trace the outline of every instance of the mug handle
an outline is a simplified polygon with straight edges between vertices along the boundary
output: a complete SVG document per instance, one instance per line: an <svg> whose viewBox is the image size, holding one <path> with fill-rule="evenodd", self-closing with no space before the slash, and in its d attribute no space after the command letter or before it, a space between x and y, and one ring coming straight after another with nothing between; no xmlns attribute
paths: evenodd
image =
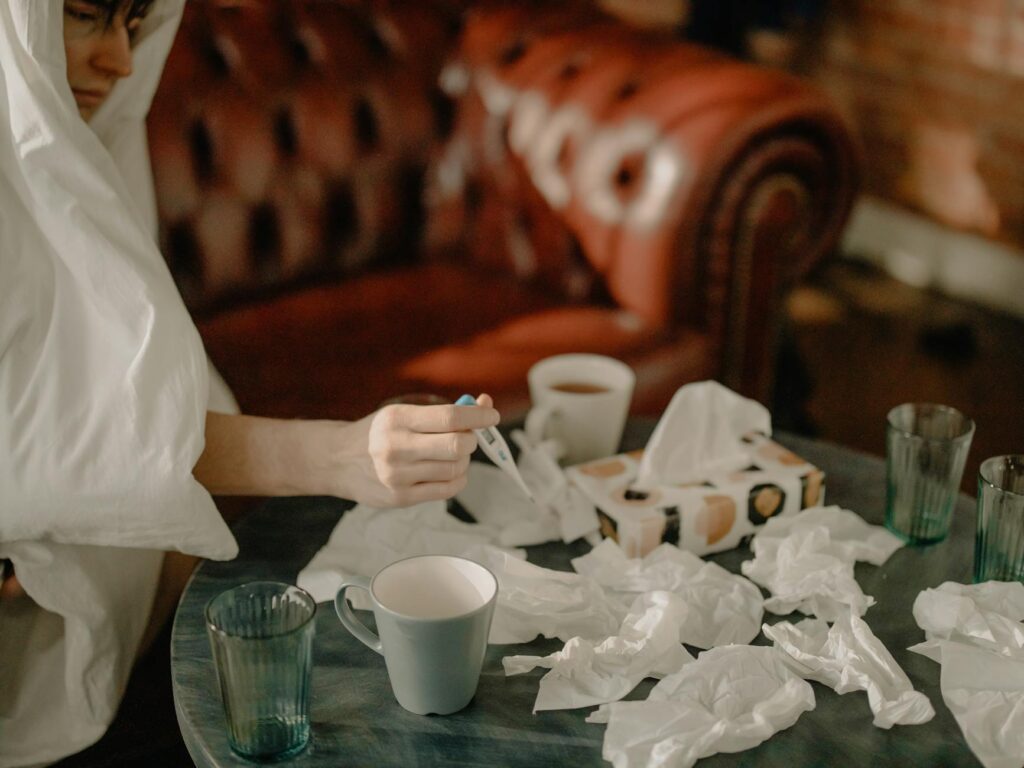
<svg viewBox="0 0 1024 768"><path fill-rule="evenodd" d="M533 444L538 445L544 440L544 435L548 423L551 417L555 413L555 409L550 406L543 405L539 405L532 408L527 414L524 426L524 430L528 438Z"/></svg>
<svg viewBox="0 0 1024 768"><path fill-rule="evenodd" d="M348 588L359 588L369 592L370 578L358 575L354 575L341 585L334 600L334 606L339 619L349 632L365 645L379 654L383 655L382 645L379 637L371 631L356 617L346 599L345 594Z"/></svg>

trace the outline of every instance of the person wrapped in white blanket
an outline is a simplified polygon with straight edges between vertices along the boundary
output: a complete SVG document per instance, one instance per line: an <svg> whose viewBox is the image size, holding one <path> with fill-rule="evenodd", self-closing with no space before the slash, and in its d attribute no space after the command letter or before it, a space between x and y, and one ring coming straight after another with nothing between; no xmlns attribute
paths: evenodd
<svg viewBox="0 0 1024 768"><path fill-rule="evenodd" d="M210 495L337 495L381 508L450 497L462 488L475 439L470 430L498 423L490 398L481 395L479 407L393 405L355 422L282 421L239 415L227 388L208 365L200 339L156 246L156 214L144 121L183 10L184 0L3 0L0 8L0 465L0 767L47 764L97 742L112 721L136 657L168 617L197 557L231 559L238 547Z"/></svg>

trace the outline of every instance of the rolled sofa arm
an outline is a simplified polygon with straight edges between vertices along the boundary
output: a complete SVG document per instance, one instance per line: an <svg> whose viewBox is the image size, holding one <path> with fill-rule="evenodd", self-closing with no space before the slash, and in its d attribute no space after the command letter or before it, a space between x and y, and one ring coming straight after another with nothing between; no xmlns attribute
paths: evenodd
<svg viewBox="0 0 1024 768"><path fill-rule="evenodd" d="M707 332L717 353L721 380L747 394L764 399L771 393L774 340L781 317L781 292L832 248L849 213L857 182L858 153L852 138L828 99L811 85L784 73L748 65L678 40L641 33L580 7L548 10L518 6L476 11L469 15L457 59L442 75L442 85L459 99L456 135L439 167L465 199L463 229L478 260L505 260L521 275L541 277L577 299L603 295L656 328L688 326Z"/></svg>

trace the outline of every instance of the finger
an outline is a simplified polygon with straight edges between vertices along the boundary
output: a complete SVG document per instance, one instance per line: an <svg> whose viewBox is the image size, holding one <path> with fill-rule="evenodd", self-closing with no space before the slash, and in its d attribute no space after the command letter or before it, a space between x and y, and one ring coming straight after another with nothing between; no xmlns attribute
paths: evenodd
<svg viewBox="0 0 1024 768"><path fill-rule="evenodd" d="M407 406L398 415L403 426L415 432L428 433L452 432L483 428L497 425L501 417L493 407L444 405L435 406Z"/></svg>
<svg viewBox="0 0 1024 768"><path fill-rule="evenodd" d="M392 475L392 483L396 486L412 486L419 483L436 482L448 482L456 479L467 473L470 458L466 456L454 461L422 461L411 464L404 465L395 469Z"/></svg>
<svg viewBox="0 0 1024 768"><path fill-rule="evenodd" d="M415 433L408 435L401 448L394 449L390 456L389 463L397 465L418 463L424 461L454 461L469 457L477 447L477 437L471 432L451 432L449 433Z"/></svg>
<svg viewBox="0 0 1024 768"><path fill-rule="evenodd" d="M401 491L399 495L402 506L410 506L427 501L449 499L465 488L467 480L466 474L447 482L431 482L419 483Z"/></svg>

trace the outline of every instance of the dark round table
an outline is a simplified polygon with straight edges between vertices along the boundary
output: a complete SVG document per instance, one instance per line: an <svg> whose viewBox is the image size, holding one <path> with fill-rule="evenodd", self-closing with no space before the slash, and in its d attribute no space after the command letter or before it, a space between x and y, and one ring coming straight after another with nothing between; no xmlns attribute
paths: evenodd
<svg viewBox="0 0 1024 768"><path fill-rule="evenodd" d="M312 739L307 749L288 762L300 766L479 766L490 768L553 766L607 766L600 756L605 727L583 722L590 709L531 713L543 669L506 679L500 659L511 654L549 654L563 645L558 639L489 648L477 695L464 711L448 716L416 716L402 709L393 698L382 658L352 637L341 625L328 602L317 608L311 705ZM928 724L883 730L872 725L872 714L863 691L839 696L825 686L812 682L818 704L795 724L754 749L736 754L719 754L701 761L699 766L749 766L791 768L803 766L978 766L939 691L940 666L905 649L924 638L910 612L917 593L948 580L969 583L973 555L974 503L961 494L956 507L951 535L946 541L923 549L902 548L881 568L859 563L855 574L865 593L879 601L864 617L920 691L929 696L937 715ZM251 580L272 579L294 583L298 573L327 539L348 504L335 498L297 498L272 500L243 519L235 528L241 554L231 562L205 562L199 567L181 599L174 622L171 649L173 688L178 722L193 760L200 766L231 766L252 764L230 752L214 666L202 617L205 603L223 590ZM884 461L831 444L778 434L775 439L827 472L826 502L855 510L871 523L882 523L885 497ZM527 549L530 562L570 571L569 560L590 548L579 541L572 546L554 543ZM631 422L623 442L625 450L644 446L654 422ZM746 547L709 557L735 573L750 554ZM654 682L647 680L627 698L645 698ZM781 618L767 613L764 620L773 623Z"/></svg>

